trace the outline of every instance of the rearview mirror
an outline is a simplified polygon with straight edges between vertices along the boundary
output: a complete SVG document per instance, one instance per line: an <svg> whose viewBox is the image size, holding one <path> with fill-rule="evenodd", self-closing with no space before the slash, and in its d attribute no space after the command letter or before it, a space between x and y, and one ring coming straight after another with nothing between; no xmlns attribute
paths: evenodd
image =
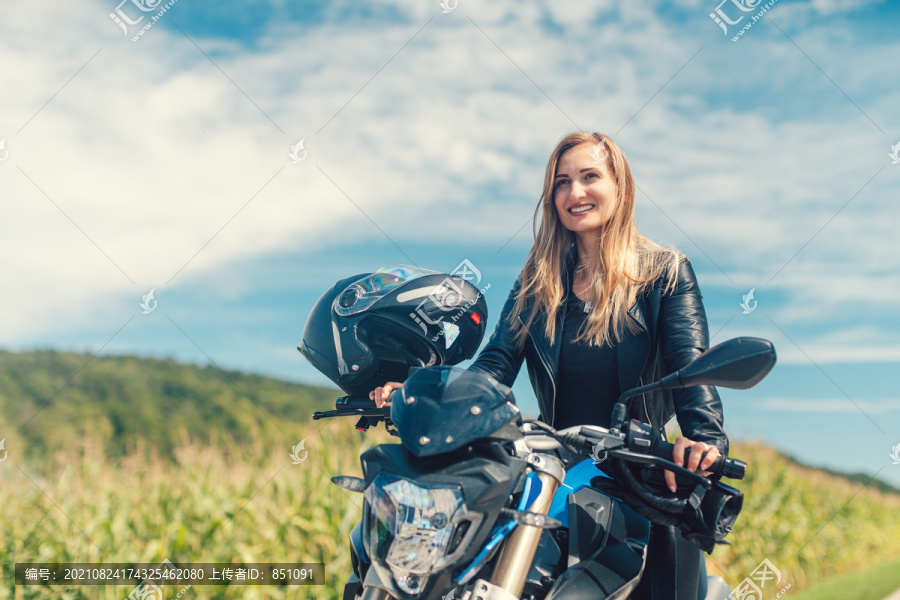
<svg viewBox="0 0 900 600"><path fill-rule="evenodd" d="M675 389L701 385L710 385L738 389L749 389L761 381L772 369L776 362L776 354L773 344L766 339L751 337L739 337L721 343L707 350L682 369L665 377L659 382L663 389Z"/></svg>
<svg viewBox="0 0 900 600"><path fill-rule="evenodd" d="M670 374L656 382L623 392L613 410L611 421L611 431L618 431L623 427L627 416L627 407L626 400L640 394L661 389L678 389L700 385L710 385L738 389L748 389L760 382L774 367L776 360L776 355L773 344L768 340L752 337L739 337L724 342L708 349L680 370Z"/></svg>

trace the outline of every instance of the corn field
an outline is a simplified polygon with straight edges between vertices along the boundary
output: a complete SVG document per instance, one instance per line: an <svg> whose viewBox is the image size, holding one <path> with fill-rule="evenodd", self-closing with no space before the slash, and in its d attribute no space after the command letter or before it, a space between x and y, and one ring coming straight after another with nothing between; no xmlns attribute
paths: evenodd
<svg viewBox="0 0 900 600"><path fill-rule="evenodd" d="M122 459L109 459L98 443L90 443L39 468L9 460L0 467L0 565L0 599L52 598L122 600L134 586L14 586L14 562L105 562L157 563L167 558L177 564L191 562L324 562L326 575L325 586L194 586L181 597L190 600L233 598L266 599L309 598L338 598L351 567L347 551L348 534L360 517L362 498L333 486L328 479L336 474L360 475L358 456L365 448L391 439L382 431L360 435L346 422L328 422L319 432L311 428L305 442L308 457L299 464L292 464L288 448L273 449L260 442L239 446L213 441L199 443L185 438L174 453L175 461L157 457L140 446ZM888 560L900 554L900 498L860 488L843 480L793 466L769 447L736 444L732 452L751 464L747 479L739 484L747 497L730 546L718 547L708 563L712 572L721 571L732 586L750 574L763 559L769 559L798 590L820 579Z"/></svg>
<svg viewBox="0 0 900 600"><path fill-rule="evenodd" d="M48 598L122 600L134 586L14 586L14 562L107 562L158 563L167 558L177 564L192 562L320 562L325 564L325 586L244 586L233 589L223 586L193 586L182 599L246 598L250 599L337 598L351 568L346 550L349 533L360 517L362 498L329 483L335 474L361 475L358 456L366 448L388 438L384 433L361 435L344 423L329 423L317 434L313 429L305 440L306 460L294 465L288 447L272 449L261 443L235 447L221 443L201 444L186 440L175 452L175 462L147 456L141 448L123 459L109 460L97 444L88 444L76 455L58 455L47 473L38 473L26 466L0 469L0 530L4 539L0 551L3 567L0 598Z"/></svg>
<svg viewBox="0 0 900 600"><path fill-rule="evenodd" d="M731 453L749 463L746 479L732 484L745 494L744 506L733 533L728 538L733 545L718 547L707 561L711 573L722 574L732 587L750 574L764 559L768 559L782 574L781 584L792 582L792 590L799 590L830 577L860 570L900 556L900 496L882 493L822 472L792 464L771 447L754 444L733 444Z"/></svg>

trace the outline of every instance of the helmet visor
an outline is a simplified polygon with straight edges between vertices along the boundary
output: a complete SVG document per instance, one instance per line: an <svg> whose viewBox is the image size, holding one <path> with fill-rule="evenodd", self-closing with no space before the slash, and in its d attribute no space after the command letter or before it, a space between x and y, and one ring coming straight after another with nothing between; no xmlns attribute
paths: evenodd
<svg viewBox="0 0 900 600"><path fill-rule="evenodd" d="M408 282L429 275L440 274L436 271L403 265L397 265L383 268L349 285L334 301L334 311L341 316L348 316L356 314L366 309L398 287Z"/></svg>

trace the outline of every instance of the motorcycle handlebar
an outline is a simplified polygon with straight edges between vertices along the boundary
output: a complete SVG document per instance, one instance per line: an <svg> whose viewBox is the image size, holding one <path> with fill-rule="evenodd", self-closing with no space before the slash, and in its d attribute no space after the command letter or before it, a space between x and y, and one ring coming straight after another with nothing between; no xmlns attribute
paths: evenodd
<svg viewBox="0 0 900 600"><path fill-rule="evenodd" d="M605 448L616 453L618 448L625 451L629 458L636 459L640 456L652 456L673 463L674 445L664 440L653 438L648 425L636 424L627 435L621 437L618 445L614 442ZM599 440L608 439L608 433L606 429L584 426L560 431L561 439L574 451L586 456L596 452L594 444ZM733 479L744 479L747 465L741 460L719 456L707 470L716 477L727 477ZM683 464L687 464L690 454L690 449L686 449ZM705 452L701 457L701 463L705 456ZM624 458L622 454L617 455Z"/></svg>

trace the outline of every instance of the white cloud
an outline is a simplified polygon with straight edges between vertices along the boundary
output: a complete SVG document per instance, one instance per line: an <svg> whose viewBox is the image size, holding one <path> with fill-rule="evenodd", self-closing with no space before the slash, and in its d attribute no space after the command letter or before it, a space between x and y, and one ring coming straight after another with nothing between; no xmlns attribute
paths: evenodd
<svg viewBox="0 0 900 600"><path fill-rule="evenodd" d="M892 321L880 326L854 324L868 315L846 318L849 323L835 328L827 319L798 324L776 314L769 315L763 303L753 312L745 316L736 305L734 313L726 317L720 316L711 320L710 331L713 345L736 336L756 336L771 340L775 344L779 365L810 365L870 363L887 364L900 362L900 345L896 340L896 323Z"/></svg>
<svg viewBox="0 0 900 600"><path fill-rule="evenodd" d="M829 398L809 399L787 398L769 398L757 403L758 409L763 410L780 412L829 413L853 413L857 414L861 411L870 416L882 416L900 411L900 399L896 398L873 400L850 400L846 398Z"/></svg>
<svg viewBox="0 0 900 600"><path fill-rule="evenodd" d="M810 5L818 14L825 16L837 13L844 13L851 12L870 5L881 4L886 0L811 0Z"/></svg>
<svg viewBox="0 0 900 600"><path fill-rule="evenodd" d="M862 343L853 346L840 344L826 344L816 341L810 343L804 343L800 349L792 345L784 344L780 346L779 362L783 364L800 365L809 365L811 358L816 364L857 363L895 363L900 362L900 344L886 344L878 345Z"/></svg>
<svg viewBox="0 0 900 600"><path fill-rule="evenodd" d="M333 20L316 26L279 24L252 51L222 39L195 38L240 90L169 23L158 24L136 44L123 38L106 15L112 3L73 6L38 1L0 25L1 133L17 131L101 46L104 50L17 135L9 133L10 159L0 166L0 263L10 288L0 323L6 342L71 324L102 320L116 303L161 286L203 247L172 284L253 256L320 243L338 236L381 238L369 218L396 240L498 240L498 247L530 218L541 186L543 162L558 138L577 124L615 134L655 93L660 92L616 138L628 152L639 184L705 252L750 282L769 277L858 189L885 158L881 136L799 52L782 41L706 48L661 93L659 89L700 47L644 6L631 3L615 12L607 2L580 16L574 6L549 3L545 11L568 28L565 36L550 35L541 28L542 8L525 3L461 6L445 16L436 4L383 3L408 15L408 23ZM852 289L865 285L868 306L892 306L895 277L871 278L897 265L891 235L889 193L897 174L884 172L773 281L791 298L783 316L789 321L825 317L860 299ZM842 47L829 49L829 72L852 79L852 92L874 96L865 108L881 120L900 99L884 82L886 57L896 55L897 43L871 44L852 56ZM640 227L651 237L679 238L680 232L639 194ZM782 77L794 93L774 107L764 97L736 102L746 90L770 90L769 80ZM826 95L819 114L807 118L792 108L807 88ZM304 163L291 166L286 152L302 137L310 154ZM814 55L825 47L810 30L798 41ZM854 286L835 288L830 272L841 267ZM712 102L721 86L738 90L725 106ZM78 230L19 170L24 171L85 233ZM412 36L431 15L436 18L410 42ZM48 22L67 24L45 35ZM582 26L599 13L601 25Z"/></svg>

